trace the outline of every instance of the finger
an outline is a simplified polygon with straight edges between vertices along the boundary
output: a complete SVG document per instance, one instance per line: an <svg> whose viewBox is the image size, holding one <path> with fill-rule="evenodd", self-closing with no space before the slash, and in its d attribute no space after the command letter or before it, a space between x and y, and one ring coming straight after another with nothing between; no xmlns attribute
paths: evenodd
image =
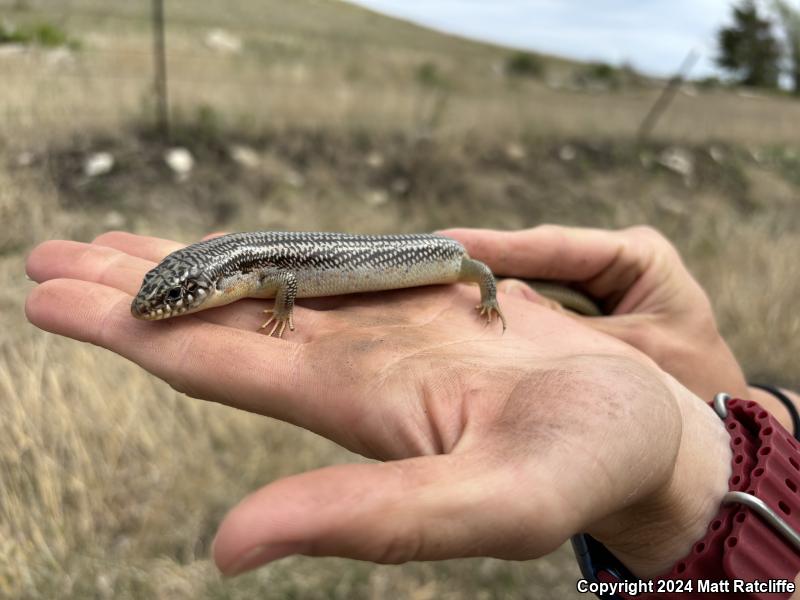
<svg viewBox="0 0 800 600"><path fill-rule="evenodd" d="M159 262L167 255L186 246L179 242L155 237L138 235L126 232L113 231L102 234L93 240L92 244L112 248L129 255L141 258L155 263Z"/></svg>
<svg viewBox="0 0 800 600"><path fill-rule="evenodd" d="M618 233L595 229L586 229L547 225L519 231L500 231L481 229L453 229L439 232L462 242L471 257L485 262L499 275L572 281L583 281L597 276L619 253L624 244Z"/></svg>
<svg viewBox="0 0 800 600"><path fill-rule="evenodd" d="M500 281L497 285L499 291L509 296L515 296L549 308L559 313L567 315L596 330L621 340L640 349L644 341L653 335L653 329L647 325L653 320L653 316L631 314L612 316L605 316L601 318L586 316L572 310L567 310L563 305L556 301L540 294L523 281L509 278Z"/></svg>
<svg viewBox="0 0 800 600"><path fill-rule="evenodd" d="M223 236L223 235L227 235L231 232L224 231L220 231L218 232L213 232L209 234L208 234L202 238L202 241L204 241L212 239Z"/></svg>
<svg viewBox="0 0 800 600"><path fill-rule="evenodd" d="M318 556L338 556L383 563L400 563L412 560L431 560L477 555L489 555L511 558L532 558L553 550L568 534L544 520L520 527L520 519L497 507L509 507L507 490L516 488L507 471L462 454L430 456L379 464L342 465L315 471L280 480L251 495L227 515L220 527L214 543L214 561L225 575L234 575L291 554ZM526 487L526 501L534 515L539 501L544 514L548 514L540 494L547 494L548 485Z"/></svg>
<svg viewBox="0 0 800 600"><path fill-rule="evenodd" d="M595 297L618 301L652 262L654 252L652 240L645 240L644 228L636 228L617 232L601 230L546 225L523 231L507 232L487 230L455 229L439 232L462 242L472 258L486 262L495 273L528 278L536 278L575 282Z"/></svg>
<svg viewBox="0 0 800 600"><path fill-rule="evenodd" d="M113 231L98 236L92 244L115 249L126 254L151 261L147 270L151 268L167 254L185 246L173 241L159 238L136 235L125 232ZM235 309L222 308L212 311L207 315L199 313L202 318L232 326L253 329L254 318L243 319L242 309L246 306L254 308L247 313L258 316L264 307L263 301L237 301ZM365 304L365 294L358 298L351 296L347 298L337 297L324 297L299 299L296 305L319 311L341 308L345 304ZM78 268L54 276L99 281L95 278L88 278L83 276ZM213 232L202 239L209 240L226 234L228 232ZM383 295L381 299L382 305L379 312L383 312L387 295ZM135 293L138 287L134 289L129 287L123 288L130 293ZM51 254L56 254L62 250L58 247L52 249ZM139 285L146 269L139 277ZM263 319L254 326L261 325ZM260 315L254 319L259 321ZM222 315L222 319L217 318Z"/></svg>
<svg viewBox="0 0 800 600"><path fill-rule="evenodd" d="M112 248L129 255L152 261L151 268L168 254L184 247L186 245L171 240L137 235L125 232L113 231L102 234L95 239L92 244ZM315 310L327 310L341 305L341 299L336 297L319 297L321 298L303 299L299 300L298 306L302 305ZM235 311L234 323L227 320L218 321L213 317L209 319L213 322L221 322L240 327L251 328L253 324L253 319L249 319L245 322L241 322L241 315L239 311ZM263 308L263 301L247 301L248 305L253 307L252 314L257 316ZM214 232L203 237L202 241L213 239L230 233L229 232ZM237 304L237 308L242 308L244 300ZM219 309L215 314L220 313L224 309ZM260 315L255 320L261 319Z"/></svg>
<svg viewBox="0 0 800 600"><path fill-rule="evenodd" d="M167 255L186 246L186 244L170 240L155 237L138 235L119 231L113 231L102 234L93 240L92 244L113 248L130 255L138 257L155 262L159 262ZM215 232L202 238L203 241L215 238L225 234L225 232Z"/></svg>
<svg viewBox="0 0 800 600"><path fill-rule="evenodd" d="M315 388L306 370L311 367L305 359L302 345L203 321L194 315L158 322L143 322L130 316L130 295L116 289L95 283L65 279L53 279L37 286L28 296L25 308L29 322L47 331L105 347L133 361L179 390L188 394L274 417L323 433L335 425L336 411L312 405L317 401L330 400L324 390ZM326 373L325 385L337 386L336 372ZM340 411L347 416L358 407Z"/></svg>
<svg viewBox="0 0 800 600"><path fill-rule="evenodd" d="M28 257L26 268L30 277L37 282L60 278L80 280L110 286L133 296L137 293L145 274L154 267L155 263L102 245L65 241L50 241L37 246ZM263 310L271 304L263 300L243 299L233 304L197 313L198 318L209 322L254 332L258 331L265 320ZM325 331L325 327L314 312L300 307L296 307L295 321L303 324L301 330L292 336L294 342L309 341L315 332ZM138 236L115 235L107 241L124 247L136 244ZM145 252L160 252L163 248L160 243L169 241L147 238L142 246Z"/></svg>
<svg viewBox="0 0 800 600"><path fill-rule="evenodd" d="M518 297L563 313L567 312L561 304L540 294L528 284L518 279L509 278L499 281L497 285L498 291L506 295Z"/></svg>
<svg viewBox="0 0 800 600"><path fill-rule="evenodd" d="M112 287L132 295L137 292L144 276L154 266L153 262L123 253L109 247L71 241L53 240L42 243L31 251L26 262L26 271L31 279L40 283L51 279L64 278L89 281Z"/></svg>
<svg viewBox="0 0 800 600"><path fill-rule="evenodd" d="M622 314L618 315L605 316L601 318L575 315L580 322L598 331L613 337L643 352L658 362L660 355L656 351L663 342L661 335L657 337L658 329L654 327L656 318L650 314Z"/></svg>

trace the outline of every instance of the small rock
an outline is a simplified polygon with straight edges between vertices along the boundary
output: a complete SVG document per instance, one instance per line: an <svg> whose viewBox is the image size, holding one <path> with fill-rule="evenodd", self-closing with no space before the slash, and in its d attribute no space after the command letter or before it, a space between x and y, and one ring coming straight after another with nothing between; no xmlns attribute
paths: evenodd
<svg viewBox="0 0 800 600"><path fill-rule="evenodd" d="M676 216L683 216L689 213L687 209L679 199L669 196L661 196L656 199L656 203L659 209L666 213Z"/></svg>
<svg viewBox="0 0 800 600"><path fill-rule="evenodd" d="M752 158L755 162L760 164L765 161L765 156L764 152L760 149L756 148L748 148L749 152Z"/></svg>
<svg viewBox="0 0 800 600"><path fill-rule="evenodd" d="M27 50L26 46L22 44L11 43L9 44L4 44L0 45L0 58L5 57L17 56L22 54L26 52Z"/></svg>
<svg viewBox="0 0 800 600"><path fill-rule="evenodd" d="M30 151L24 151L17 155L15 162L17 167L26 167L31 166L34 162L36 157L34 153Z"/></svg>
<svg viewBox="0 0 800 600"><path fill-rule="evenodd" d="M240 39L234 35L222 29L213 29L207 33L204 39L206 46L215 51L223 53L234 54L241 52L242 48L242 43Z"/></svg>
<svg viewBox="0 0 800 600"><path fill-rule="evenodd" d="M125 218L123 214L117 211L111 211L106 214L104 219L104 223L105 227L113 229L117 229L122 228L125 224Z"/></svg>
<svg viewBox="0 0 800 600"><path fill-rule="evenodd" d="M577 155L577 151L575 147L571 145L567 144L559 149L558 155L561 161L569 162L575 159Z"/></svg>
<svg viewBox="0 0 800 600"><path fill-rule="evenodd" d="M366 163L370 168L377 169L383 166L385 162L384 157L380 153L376 152L370 152L366 158Z"/></svg>
<svg viewBox="0 0 800 600"><path fill-rule="evenodd" d="M409 595L410 600L433 600L442 596L442 591L439 586L435 581L432 581L414 589Z"/></svg>
<svg viewBox="0 0 800 600"><path fill-rule="evenodd" d="M84 174L88 177L97 177L109 173L113 168L115 163L113 155L108 152L98 152L87 157L83 166Z"/></svg>
<svg viewBox="0 0 800 600"><path fill-rule="evenodd" d="M255 168L259 166L260 162L260 158L257 152L253 149L247 146L241 145L232 145L229 150L231 159L238 164L246 168Z"/></svg>
<svg viewBox="0 0 800 600"><path fill-rule="evenodd" d="M507 144L505 151L508 158L516 161L523 160L527 155L525 148L521 144L514 142Z"/></svg>
<svg viewBox="0 0 800 600"><path fill-rule="evenodd" d="M753 92L746 90L740 90L736 92L737 96L744 99L757 100L765 99L764 95Z"/></svg>
<svg viewBox="0 0 800 600"><path fill-rule="evenodd" d="M708 149L708 153L711 159L715 161L716 163L721 164L723 161L724 163L725 155L724 151L720 148L716 146L712 146Z"/></svg>
<svg viewBox="0 0 800 600"><path fill-rule="evenodd" d="M506 156L512 160L519 161L525 159L527 155L526 149L520 144L515 142L512 142L507 145L505 149Z"/></svg>
<svg viewBox="0 0 800 600"><path fill-rule="evenodd" d="M115 593L113 582L111 577L105 574L99 574L96 579L96 588L99 596L104 599L111 599L114 597Z"/></svg>
<svg viewBox="0 0 800 600"><path fill-rule="evenodd" d="M501 562L493 559L482 559L477 568L477 572L482 578L487 579L496 577L498 572L502 570Z"/></svg>
<svg viewBox="0 0 800 600"><path fill-rule="evenodd" d="M187 179L194 166L194 159L192 155L186 148L176 147L168 150L165 155L165 161L167 165L176 175L180 180Z"/></svg>
<svg viewBox="0 0 800 600"><path fill-rule="evenodd" d="M61 47L47 51L45 55L46 63L50 66L62 66L72 64L75 62L75 57L73 52L67 48Z"/></svg>
<svg viewBox="0 0 800 600"><path fill-rule="evenodd" d="M293 170L291 170L285 174L285 180L286 184L292 187L297 188L302 188L305 183L305 179L303 175Z"/></svg>
<svg viewBox="0 0 800 600"><path fill-rule="evenodd" d="M672 147L664 150L659 156L658 162L667 169L685 177L691 177L694 171L694 161L690 152L678 147Z"/></svg>
<svg viewBox="0 0 800 600"><path fill-rule="evenodd" d="M370 206L375 207L383 205L387 203L389 199L389 196L386 191L382 190L373 190L368 193L365 198L366 204Z"/></svg>

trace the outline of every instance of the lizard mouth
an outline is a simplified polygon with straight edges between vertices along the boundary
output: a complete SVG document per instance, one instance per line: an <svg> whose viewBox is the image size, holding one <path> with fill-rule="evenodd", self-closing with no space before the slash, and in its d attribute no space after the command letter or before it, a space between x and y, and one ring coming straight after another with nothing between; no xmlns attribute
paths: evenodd
<svg viewBox="0 0 800 600"><path fill-rule="evenodd" d="M150 321L166 319L172 317L181 315L192 311L197 306L173 305L175 306L165 305L154 308L135 299L131 305L131 315L138 319Z"/></svg>

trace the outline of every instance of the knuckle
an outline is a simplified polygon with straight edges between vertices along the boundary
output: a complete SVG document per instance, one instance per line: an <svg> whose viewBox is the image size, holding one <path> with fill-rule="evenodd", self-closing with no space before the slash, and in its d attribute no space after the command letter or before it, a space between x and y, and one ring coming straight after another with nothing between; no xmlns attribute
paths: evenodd
<svg viewBox="0 0 800 600"><path fill-rule="evenodd" d="M568 229L563 226L549 223L544 223L529 229L523 230L520 233L527 239L544 239L559 242L563 240Z"/></svg>
<svg viewBox="0 0 800 600"><path fill-rule="evenodd" d="M202 239L202 241L204 241L212 239L226 235L230 233L231 232L225 231L216 231L205 235Z"/></svg>
<svg viewBox="0 0 800 600"><path fill-rule="evenodd" d="M634 237L646 240L651 242L662 243L664 242L669 243L666 237L657 229L650 225L637 225L626 229L625 231Z"/></svg>
<svg viewBox="0 0 800 600"><path fill-rule="evenodd" d="M649 225L639 225L628 228L624 231L633 242L641 244L650 248L658 255L666 257L679 257L678 251L672 242L659 230Z"/></svg>
<svg viewBox="0 0 800 600"><path fill-rule="evenodd" d="M126 232L117 230L113 230L111 231L105 232L97 236L92 240L92 244L101 245L106 245L112 243L117 240L121 238L130 235Z"/></svg>
<svg viewBox="0 0 800 600"><path fill-rule="evenodd" d="M524 231L532 232L549 233L558 233L561 231L561 227L550 223L544 223Z"/></svg>

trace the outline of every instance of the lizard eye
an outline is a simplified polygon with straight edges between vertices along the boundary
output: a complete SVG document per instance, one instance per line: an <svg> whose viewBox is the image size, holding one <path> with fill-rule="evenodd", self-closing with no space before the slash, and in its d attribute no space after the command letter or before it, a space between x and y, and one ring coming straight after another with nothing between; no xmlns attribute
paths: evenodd
<svg viewBox="0 0 800 600"><path fill-rule="evenodd" d="M173 288L167 293L167 298L171 300L176 300L180 299L182 294L182 289L179 287L175 287L177 288Z"/></svg>

